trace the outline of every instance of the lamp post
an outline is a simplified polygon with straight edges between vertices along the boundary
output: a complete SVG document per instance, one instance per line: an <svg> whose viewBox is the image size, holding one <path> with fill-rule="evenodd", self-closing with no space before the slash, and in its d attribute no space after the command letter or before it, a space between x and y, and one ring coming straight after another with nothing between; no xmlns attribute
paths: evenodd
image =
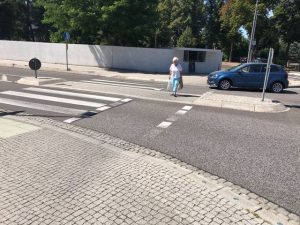
<svg viewBox="0 0 300 225"><path fill-rule="evenodd" d="M252 57L254 42L255 31L256 27L257 17L257 12L258 0L256 0L255 11L254 15L252 28L251 35L249 43L248 53L247 62L251 62L252 61Z"/></svg>

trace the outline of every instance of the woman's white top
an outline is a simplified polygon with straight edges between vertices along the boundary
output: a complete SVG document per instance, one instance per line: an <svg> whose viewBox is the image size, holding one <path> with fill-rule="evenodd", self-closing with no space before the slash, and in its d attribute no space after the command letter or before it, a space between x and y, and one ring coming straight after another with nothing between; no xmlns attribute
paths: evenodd
<svg viewBox="0 0 300 225"><path fill-rule="evenodd" d="M180 64L176 64L178 65L176 66L173 64L172 63L170 67L171 75L173 78L180 78L180 72L182 72L182 68Z"/></svg>

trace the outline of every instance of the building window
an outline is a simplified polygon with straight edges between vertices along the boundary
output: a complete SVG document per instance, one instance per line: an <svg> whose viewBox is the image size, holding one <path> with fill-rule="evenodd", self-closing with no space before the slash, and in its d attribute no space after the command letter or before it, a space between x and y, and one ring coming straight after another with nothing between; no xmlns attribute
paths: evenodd
<svg viewBox="0 0 300 225"><path fill-rule="evenodd" d="M191 51L185 50L184 53L184 61L187 62L205 62L206 54L206 52L204 51Z"/></svg>

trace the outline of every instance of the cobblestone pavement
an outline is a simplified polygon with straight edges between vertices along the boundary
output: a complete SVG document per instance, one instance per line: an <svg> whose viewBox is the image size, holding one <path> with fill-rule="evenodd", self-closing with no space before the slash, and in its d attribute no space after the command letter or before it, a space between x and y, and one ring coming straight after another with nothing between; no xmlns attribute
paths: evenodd
<svg viewBox="0 0 300 225"><path fill-rule="evenodd" d="M299 224L299 217L286 211L254 194L221 179L189 166L175 159L152 150L141 147L107 135L43 118L5 116L4 119L14 120L40 127L40 129L5 138L0 138L0 224L6 225L21 224L73 224L170 224L209 224L213 225L222 224L284 224Z"/></svg>

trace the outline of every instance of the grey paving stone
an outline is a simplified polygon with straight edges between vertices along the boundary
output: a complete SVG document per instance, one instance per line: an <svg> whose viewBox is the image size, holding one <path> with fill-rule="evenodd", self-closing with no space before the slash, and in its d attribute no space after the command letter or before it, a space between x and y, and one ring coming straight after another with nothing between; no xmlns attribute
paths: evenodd
<svg viewBox="0 0 300 225"><path fill-rule="evenodd" d="M35 133L34 138L28 134L24 134L5 140L0 139L0 200L0 224L11 224L15 222L19 224L25 224L37 222L47 224L54 222L61 224L171 224L233 224L239 221L250 221L254 224L261 224L263 220L259 220L251 213L237 206L211 190L203 183L195 182L178 171L154 160L143 160L143 156L138 158L124 153L124 151L141 152L174 162L183 167L195 170L184 163L163 154L102 134L69 125L56 124L57 128L53 129L51 122L38 118L36 122L50 125ZM101 143L114 143L122 149L119 150L106 149ZM91 139L101 140L100 144L82 137L87 134ZM210 177L224 184L229 183L217 177ZM198 172L208 177L212 176L204 172ZM82 136L72 135L71 130ZM10 162L10 166L3 169L7 162Z"/></svg>

